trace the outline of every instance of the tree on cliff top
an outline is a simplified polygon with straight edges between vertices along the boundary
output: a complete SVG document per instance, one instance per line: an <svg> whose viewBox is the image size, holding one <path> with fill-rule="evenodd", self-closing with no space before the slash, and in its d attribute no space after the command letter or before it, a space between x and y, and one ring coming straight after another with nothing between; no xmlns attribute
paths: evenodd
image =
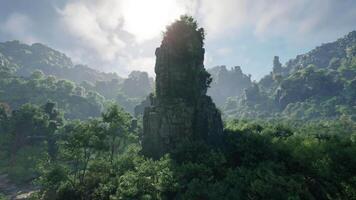
<svg viewBox="0 0 356 200"><path fill-rule="evenodd" d="M162 43L162 45L166 45L172 47L174 47L177 52L177 55L186 56L188 54L193 57L199 55L204 44L205 32L203 28L198 28L198 25L196 21L192 16L182 15L179 20L176 21L167 27Z"/></svg>
<svg viewBox="0 0 356 200"><path fill-rule="evenodd" d="M164 99L175 98L182 98L186 99L190 102L194 102L200 95L205 95L211 81L210 74L204 69L204 55L205 51L203 47L205 35L203 28L199 28L197 23L191 16L184 15L166 28L161 45L156 51L157 60L156 61L156 91L158 97L164 97ZM168 73L169 78L166 78Z"/></svg>

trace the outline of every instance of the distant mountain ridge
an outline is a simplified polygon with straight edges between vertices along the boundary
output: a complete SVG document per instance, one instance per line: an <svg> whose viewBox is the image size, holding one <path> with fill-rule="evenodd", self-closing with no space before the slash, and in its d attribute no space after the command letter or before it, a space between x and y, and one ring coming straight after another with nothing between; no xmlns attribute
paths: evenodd
<svg viewBox="0 0 356 200"><path fill-rule="evenodd" d="M305 68L309 65L314 65L319 68L324 68L331 67L341 60L341 59L346 58L348 53L348 49L352 48L356 43L356 31L352 31L343 37L333 42L326 43L319 46L315 48L307 53L296 56L296 58L289 60L284 66L285 71L289 74L301 68Z"/></svg>
<svg viewBox="0 0 356 200"><path fill-rule="evenodd" d="M208 94L212 97L214 101L219 107L223 107L228 97L234 96L238 96L242 94L244 89L252 86L251 75L247 75L243 73L240 66L236 66L231 68L232 69L227 69L227 67L223 65L224 66L217 66L206 70L210 73L213 80L208 90Z"/></svg>
<svg viewBox="0 0 356 200"><path fill-rule="evenodd" d="M315 48L307 53L296 56L295 58L288 61L283 65L279 62L279 56L275 57L273 69L270 74L262 78L259 82L259 86L272 93L277 91L279 85L275 80L285 78L299 70L300 70L312 65L319 69L332 68L336 68L340 65L342 60L346 58L350 52L348 52L356 43L356 31L352 31L345 36L333 42L323 44ZM239 66L229 69L224 66L217 66L207 70L212 75L213 81L207 93L211 95L217 105L223 109L227 106L232 99L228 100L228 98L235 98L243 94L244 90L253 86L250 77L242 72Z"/></svg>
<svg viewBox="0 0 356 200"><path fill-rule="evenodd" d="M242 95L228 101L224 111L228 116L240 118L272 118L277 117L299 119L307 119L336 118L342 116L348 116L356 120L356 31L353 31L334 42L323 44L305 54L299 55L294 59L289 60L286 64L282 66L277 55L273 61L273 69L270 74L263 77L260 81L255 83L250 87L245 89Z"/></svg>
<svg viewBox="0 0 356 200"><path fill-rule="evenodd" d="M45 75L53 75L58 78L67 79L79 83L86 81L94 83L97 81L110 81L113 79L123 80L115 73L108 73L100 72L94 69L88 67L84 65L74 65L71 59L63 53L62 53L47 46L39 43L35 43L31 45L28 45L15 40L15 41L0 43L0 53L7 58L7 60L18 66L16 73L17 75L26 77L31 75L31 73L37 70L41 70Z"/></svg>
<svg viewBox="0 0 356 200"><path fill-rule="evenodd" d="M17 107L29 102L40 104L44 104L48 97L50 99L59 92L55 89L46 91L46 84L43 80L50 80L55 83L53 87L59 90L66 86L68 90L62 94L66 99L70 99L67 104L62 103L60 107L74 107L70 111L66 108L67 112L73 112L75 108L80 106L83 108L85 102L80 100L76 107L71 99L78 99L77 96L85 98L91 98L91 105L102 104L108 101L116 102L120 105L127 111L133 113L134 107L142 101L153 89L153 82L152 78L148 76L147 72L134 71L126 78L119 77L116 73L109 73L101 72L84 65L74 65L71 59L64 54L45 45L38 43L30 45L24 44L18 41L0 42L0 76L3 80L0 83L0 100L13 106ZM42 98L36 100L36 91L17 96L17 91L25 90L29 88L43 91ZM99 115L104 105L99 106L95 106L95 113L90 115L82 114L80 118ZM14 87L14 93L6 88ZM83 109L75 113L86 113ZM80 115L74 114L72 119ZM36 85L31 85L35 81Z"/></svg>
<svg viewBox="0 0 356 200"><path fill-rule="evenodd" d="M271 73L262 78L259 82L252 81L250 75L244 74L239 66L228 69L224 66L217 66L208 70L213 80L208 92L215 102L228 117L241 118L258 118L289 117L310 119L319 118L334 118L343 115L356 116L356 30L335 41L321 45L307 53L299 55L282 65L279 61L279 57L275 56L273 60L273 67ZM62 53L41 44L26 45L16 41L0 43L0 75L14 73L18 76L23 76L27 77L37 70L41 70L46 75L53 75L60 79L67 79L75 82L89 91L96 91L107 99L116 101L128 111L133 113L136 106L153 90L153 82L146 72L132 72L126 80L113 73L106 73L100 72L83 65L74 65L69 57Z"/></svg>

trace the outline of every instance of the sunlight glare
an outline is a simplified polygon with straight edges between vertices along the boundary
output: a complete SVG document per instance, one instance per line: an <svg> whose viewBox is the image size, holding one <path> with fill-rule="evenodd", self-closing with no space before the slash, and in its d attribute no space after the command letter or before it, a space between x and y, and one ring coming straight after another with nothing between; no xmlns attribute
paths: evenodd
<svg viewBox="0 0 356 200"><path fill-rule="evenodd" d="M184 9L177 4L176 0L154 0L150 1L144 0L126 0L124 6L123 12L124 18L124 29L131 33L136 37L139 42L151 39L160 35L161 32L165 30L166 25L172 22L176 19L182 14L184 14Z"/></svg>

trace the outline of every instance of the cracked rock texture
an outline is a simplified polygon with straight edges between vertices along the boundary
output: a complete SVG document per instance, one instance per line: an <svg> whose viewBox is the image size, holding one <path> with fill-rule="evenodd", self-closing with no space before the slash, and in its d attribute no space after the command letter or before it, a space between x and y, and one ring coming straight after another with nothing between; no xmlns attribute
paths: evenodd
<svg viewBox="0 0 356 200"><path fill-rule="evenodd" d="M158 158L174 149L179 142L187 140L204 140L210 143L215 143L219 141L223 132L223 126L220 113L210 97L206 95L207 89L211 81L210 75L205 69L203 64L204 60L204 51L203 44L204 34L202 29L197 29L195 21L189 21L189 17L183 18L168 27L160 47L156 49L156 63L155 67L156 77L156 94L150 97L150 106L146 107L144 111L143 122L143 135L142 142L144 154L154 158Z"/></svg>

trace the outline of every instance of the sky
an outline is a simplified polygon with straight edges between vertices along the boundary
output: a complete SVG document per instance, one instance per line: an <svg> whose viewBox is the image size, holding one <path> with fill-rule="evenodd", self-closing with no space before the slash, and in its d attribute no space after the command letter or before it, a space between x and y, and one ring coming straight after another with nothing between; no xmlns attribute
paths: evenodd
<svg viewBox="0 0 356 200"><path fill-rule="evenodd" d="M282 64L300 54L305 53L317 46L337 39L356 29L356 0L350 0L0 0L0 42L11 40L19 40L28 44L39 42L65 53L72 58L74 63L85 64L100 71L115 72L122 76L126 76L133 70L147 71L150 75L154 76L155 48L159 46L165 27L184 14L192 15L205 30L207 34L205 44L206 53L205 58L205 67L208 68L225 64L228 68L240 65L244 73L251 74L254 80L258 80L271 71L273 56L279 56Z"/></svg>

